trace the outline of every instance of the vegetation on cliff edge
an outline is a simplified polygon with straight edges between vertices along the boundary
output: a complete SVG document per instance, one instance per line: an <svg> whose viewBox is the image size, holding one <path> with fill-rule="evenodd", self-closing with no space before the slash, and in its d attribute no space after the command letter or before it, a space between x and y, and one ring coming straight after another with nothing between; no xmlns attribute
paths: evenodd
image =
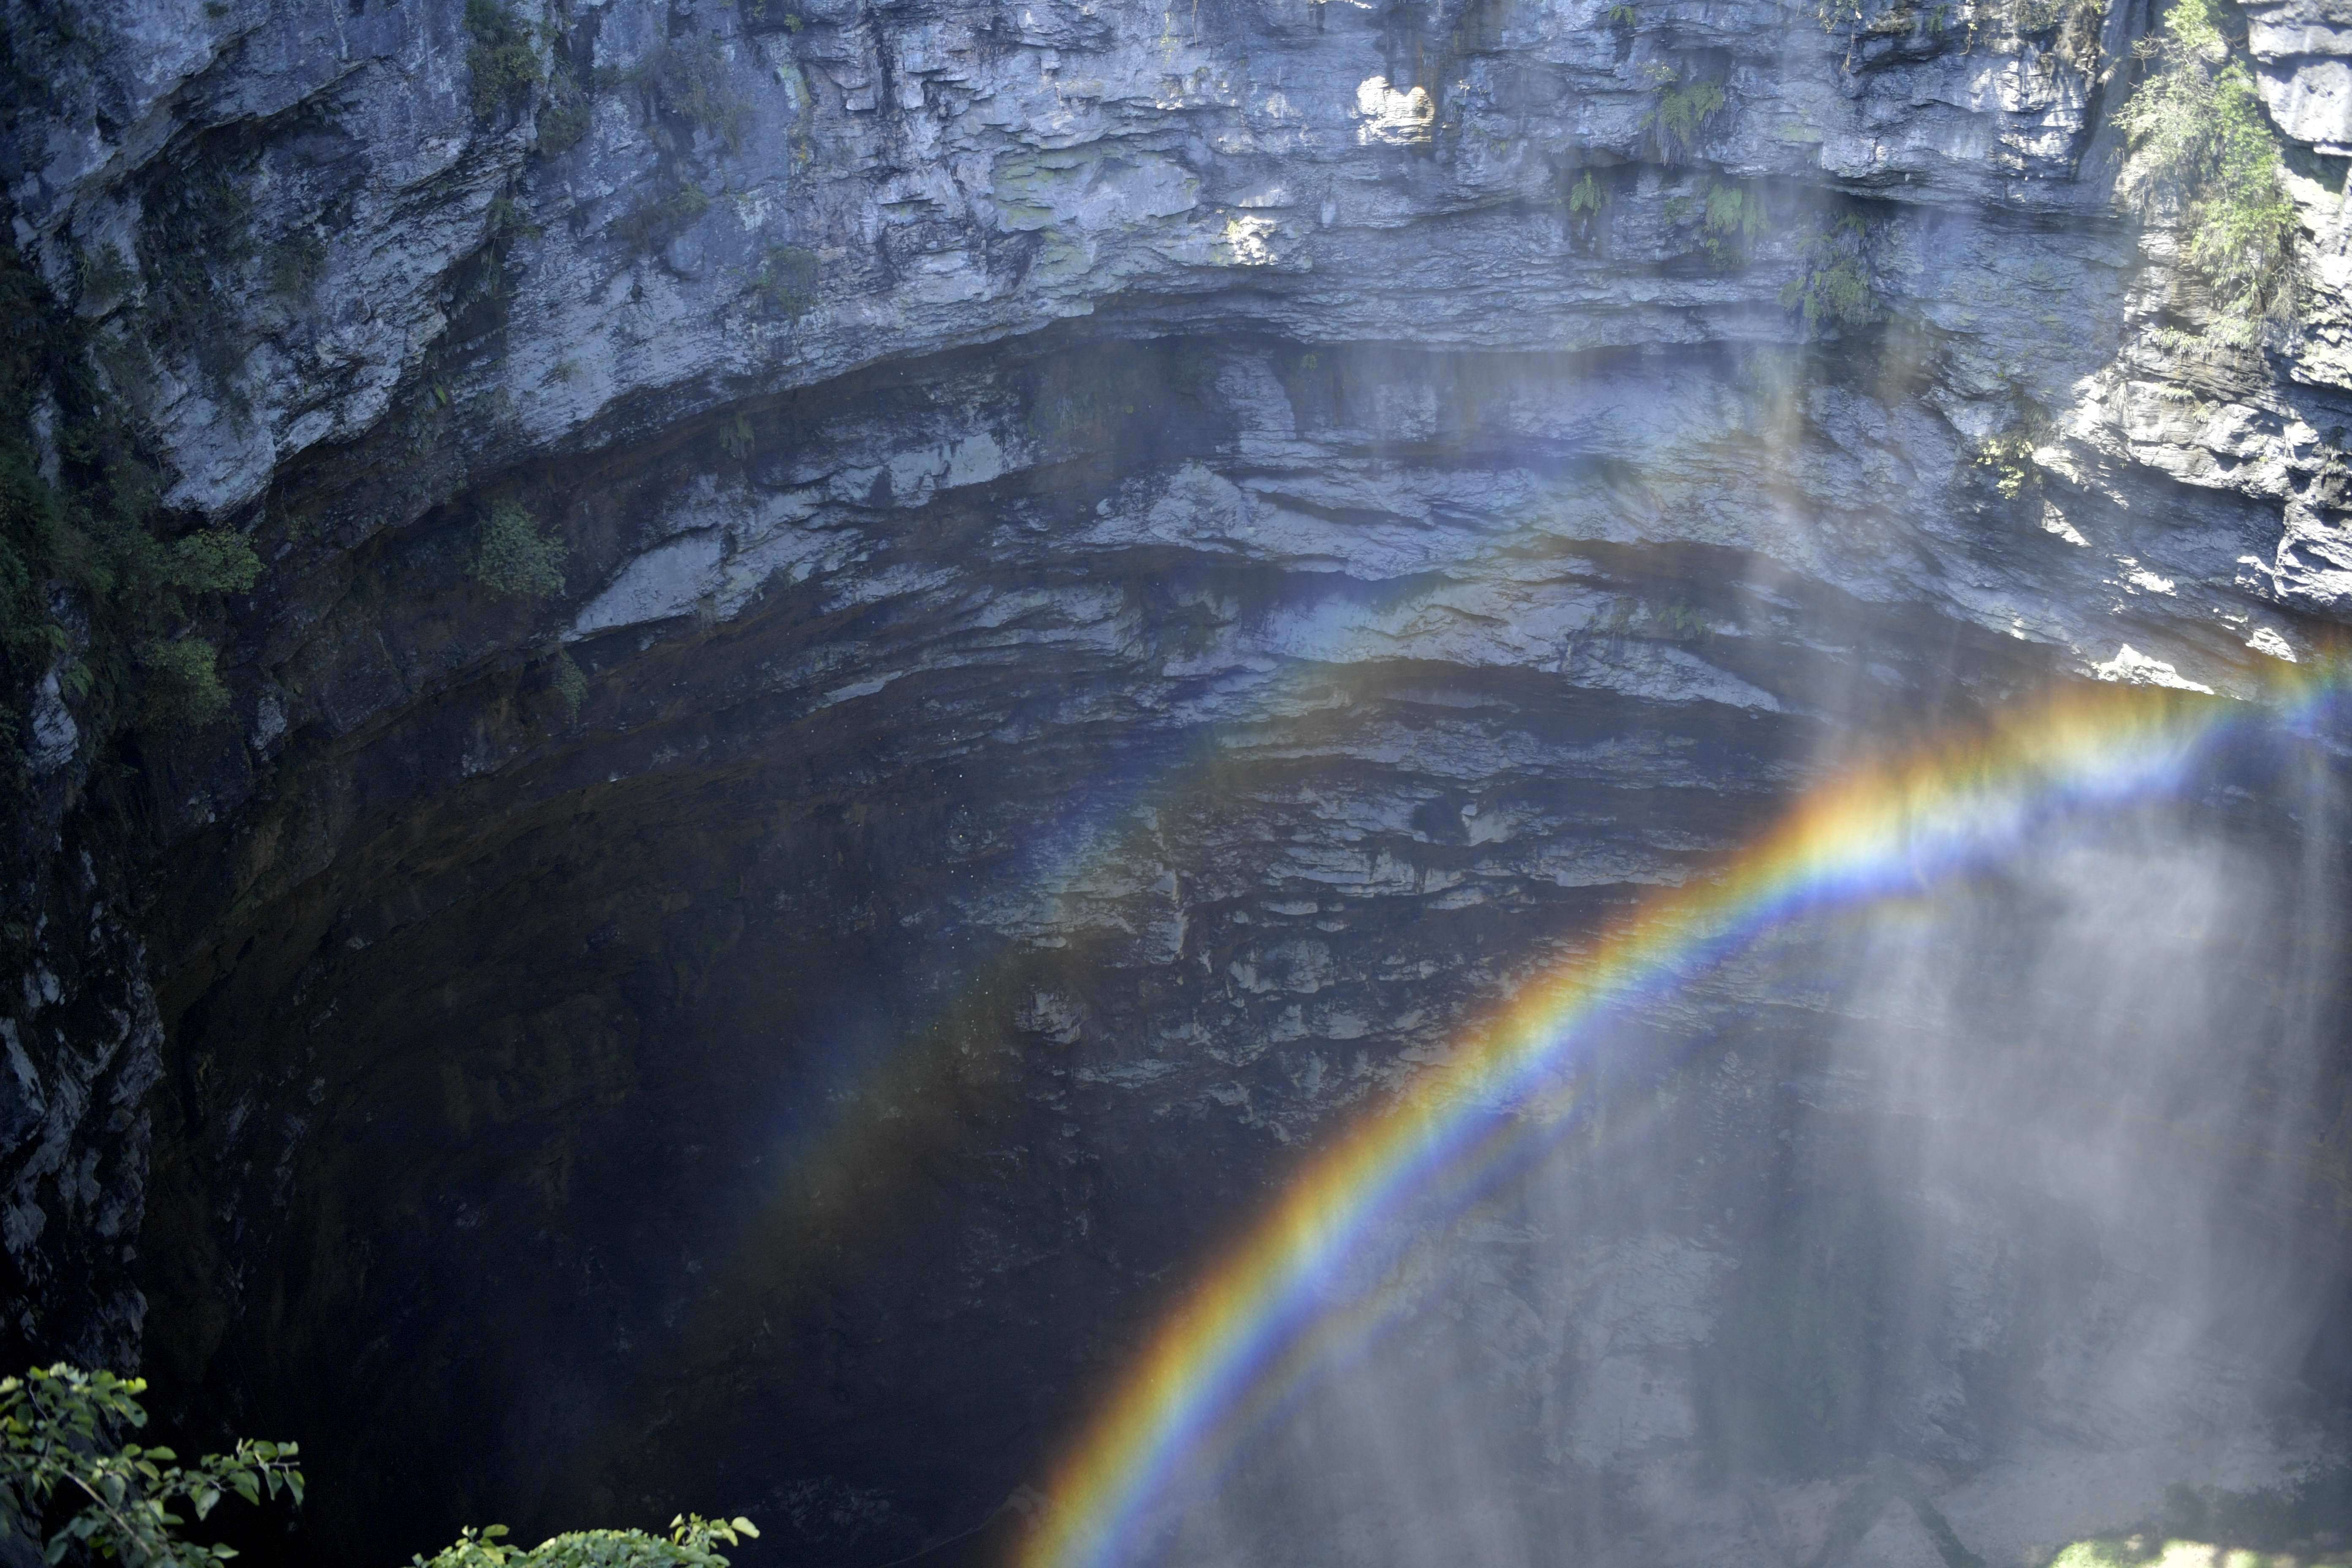
<svg viewBox="0 0 2352 1568"><path fill-rule="evenodd" d="M163 479L91 367L90 325L58 303L12 247L0 247L0 781L21 778L37 737L29 733L27 698L52 675L81 723L102 731L125 719L154 725L210 722L226 712L227 694L217 675L215 648L199 628L215 617L218 596L249 592L262 564L239 532L202 525L171 536L175 519L159 504Z"/></svg>
<svg viewBox="0 0 2352 1568"><path fill-rule="evenodd" d="M2147 75L2116 118L2130 146L2116 184L2117 198L2147 219L2177 225L2182 258L2211 284L2219 331L2243 340L2263 313L2280 305L2298 217L2282 178L2279 148L2247 63L2238 48L2243 26L2219 0L2176 0L2159 35L2140 44L2137 53L2149 63Z"/></svg>
<svg viewBox="0 0 2352 1568"><path fill-rule="evenodd" d="M304 1484L295 1444L243 1439L231 1450L184 1466L171 1448L121 1441L121 1433L144 1427L143 1381L59 1363L0 1380L0 1542L20 1531L34 1534L47 1564L117 1562L130 1568L209 1568L236 1554L232 1547L193 1543L180 1533L192 1521L204 1521L227 1493L256 1505L284 1494L299 1505ZM749 1520L680 1515L662 1536L636 1530L570 1531L527 1549L509 1543L502 1525L469 1530L432 1557L414 1557L414 1568L729 1568L717 1548L759 1535Z"/></svg>

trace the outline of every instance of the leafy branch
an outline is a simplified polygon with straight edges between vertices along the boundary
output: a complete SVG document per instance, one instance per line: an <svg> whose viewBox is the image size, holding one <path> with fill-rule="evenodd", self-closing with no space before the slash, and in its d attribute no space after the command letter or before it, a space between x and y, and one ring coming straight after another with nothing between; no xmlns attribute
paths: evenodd
<svg viewBox="0 0 2352 1568"><path fill-rule="evenodd" d="M0 1381L0 1540L13 1533L20 1522L39 1521L61 1505L75 1510L42 1543L45 1562L57 1565L76 1549L132 1567L205 1568L236 1554L226 1545L200 1546L179 1540L175 1531L188 1521L173 1507L184 1502L201 1521L229 1491L254 1504L285 1492L299 1504L304 1479L294 1465L297 1445L245 1439L227 1454L213 1454L185 1468L170 1447L113 1444L118 1429L144 1427L147 1416L137 1397L147 1386L143 1379L85 1372L62 1363Z"/></svg>
<svg viewBox="0 0 2352 1568"><path fill-rule="evenodd" d="M714 1550L718 1544L735 1545L760 1533L748 1519L710 1520L691 1513L673 1518L667 1536L656 1536L638 1530L569 1531L527 1550L505 1542L506 1526L464 1530L459 1540L428 1559L420 1555L413 1558L413 1568L729 1568L730 1560Z"/></svg>

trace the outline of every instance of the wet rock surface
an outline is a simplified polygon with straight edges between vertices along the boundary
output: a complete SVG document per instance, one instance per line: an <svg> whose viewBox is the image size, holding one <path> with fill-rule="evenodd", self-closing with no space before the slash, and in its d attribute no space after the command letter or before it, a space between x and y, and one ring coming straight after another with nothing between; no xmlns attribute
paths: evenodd
<svg viewBox="0 0 2352 1568"><path fill-rule="evenodd" d="M580 5L524 14L526 69L444 2L132 4L71 14L11 7L6 176L17 245L85 319L167 467L170 505L246 531L269 569L228 618L231 725L109 750L53 689L30 721L40 799L11 842L30 945L0 1091L15 1345L144 1364L191 1426L297 1435L316 1458L298 1559L404 1554L492 1515L521 1527L745 1511L778 1563L886 1563L978 1525L1046 1462L1173 1290L1321 1136L1438 1058L1462 1025L1650 890L1703 874L1843 755L2074 678L2245 691L2323 643L2347 594L2339 23L2308 8L2249 8L2251 57L2295 171L2301 293L2248 347L2217 342L2197 280L2108 205L2138 6L1816 13L1768 5ZM1503 1516L1549 1521L1544 1550L1722 1563L2002 1559L2158 1507L2169 1482L2261 1488L2326 1460L2341 1361L2224 1342L2182 1416L2091 1407L2060 1303L2127 1319L2137 1296L2081 1259L2161 1249L2144 1209L2074 1205L1973 1165L1857 1197L1851 1166L1913 1114L1896 1084L1836 1076L1868 956L1816 933L1829 957L1725 978L1626 1045L1626 1103L1682 1085L1638 1169L1604 1193L1524 1199L1589 1238L1524 1265L1526 1214L1441 1250L1417 1332L1484 1348L1454 1383L1525 1395ZM2340 943L2294 981L2315 1009L2255 1053L2310 1111L2293 1181L2210 1172L2304 1331L2339 1286L2343 1071L2290 1050L2340 1020ZM2194 834L2254 837L2237 873L2297 888L2231 962L2259 973L2342 902L2292 826L2337 820L2262 773L2213 781ZM563 542L560 593L495 595L474 572L484 520L507 503ZM1804 307L1836 264L1866 284L1867 318L1830 324ZM1289 1560L1355 1551L1377 1508L1351 1504ZM1943 1302L1901 1333L1812 1301ZM1860 1341L1885 1353L1825 1396L1807 1368ZM1702 84L1722 96L1683 136L1665 95ZM2215 1115L2281 1137L2234 1079ZM1730 237L1706 220L1729 191L1766 216Z"/></svg>

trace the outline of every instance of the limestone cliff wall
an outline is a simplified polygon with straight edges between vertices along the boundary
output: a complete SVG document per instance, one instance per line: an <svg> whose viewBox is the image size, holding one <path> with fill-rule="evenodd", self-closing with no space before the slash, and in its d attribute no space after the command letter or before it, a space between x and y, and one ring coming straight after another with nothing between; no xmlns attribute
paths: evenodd
<svg viewBox="0 0 2352 1568"><path fill-rule="evenodd" d="M1320 1130L1440 1050L1450 1029L1613 908L1737 843L1843 744L2068 678L2247 690L2265 662L2309 658L2352 594L2345 503L2348 19L2310 4L2244 13L2299 218L2291 305L2232 344L2167 230L2117 214L2116 112L2154 19L2139 3L1832 10L1721 0L1227 0L457 5L449 0L125 0L9 7L5 182L17 249L93 337L105 384L160 464L168 518L240 530L267 567L218 616L234 718L194 734L112 737L51 673L27 698L21 991L5 1000L0 1174L21 1344L150 1363L208 1418L370 1419L313 1439L360 1519L432 1488L455 1509L575 1510L717 1480L811 1561L921 1546L1019 1483L1165 1279ZM564 548L560 593L501 598L472 570L487 518L517 504ZM494 1462L415 1460L404 1435L488 1422ZM892 1468L935 1419L955 1431L935 1475ZM1864 300L1845 320L1805 308L1841 266Z"/></svg>

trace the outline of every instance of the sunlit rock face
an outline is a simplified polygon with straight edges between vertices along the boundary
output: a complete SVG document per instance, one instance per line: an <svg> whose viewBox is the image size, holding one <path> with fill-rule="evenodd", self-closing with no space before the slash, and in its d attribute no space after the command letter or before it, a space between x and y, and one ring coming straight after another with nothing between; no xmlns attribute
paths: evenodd
<svg viewBox="0 0 2352 1568"><path fill-rule="evenodd" d="M137 1355L188 1424L299 1437L314 1489L295 1559L396 1558L489 1517L532 1528L740 1511L766 1531L752 1562L878 1564L959 1536L1034 1484L1177 1293L1318 1142L1443 1058L1465 1027L1654 891L1706 875L1850 753L1937 732L2071 679L2246 693L2320 650L2347 601L2339 23L2250 9L2250 45L2303 217L2296 304L2249 349L2217 345L2199 285L2108 205L2138 8L1874 13L1702 5L555 5L509 94L450 3L131 4L56 16L12 7L6 175L18 247L100 332L107 373L166 461L170 505L248 531L270 570L226 626L235 723L169 743L107 744L53 681L31 712L27 973L0 1042L13 1354ZM2158 1518L2168 1489L2299 1486L2343 1461L2346 1101L2338 753L2280 747L2216 762L2146 816L2047 825L1983 880L1801 925L1595 1035L1596 1085L1558 1144L1469 1211L1403 1216L1362 1267L1401 1280L1377 1341L1248 1439L1215 1495L1171 1498L1160 1542L1186 1562L2005 1563ZM561 593L502 599L471 574L484 518L516 502L566 548Z"/></svg>

